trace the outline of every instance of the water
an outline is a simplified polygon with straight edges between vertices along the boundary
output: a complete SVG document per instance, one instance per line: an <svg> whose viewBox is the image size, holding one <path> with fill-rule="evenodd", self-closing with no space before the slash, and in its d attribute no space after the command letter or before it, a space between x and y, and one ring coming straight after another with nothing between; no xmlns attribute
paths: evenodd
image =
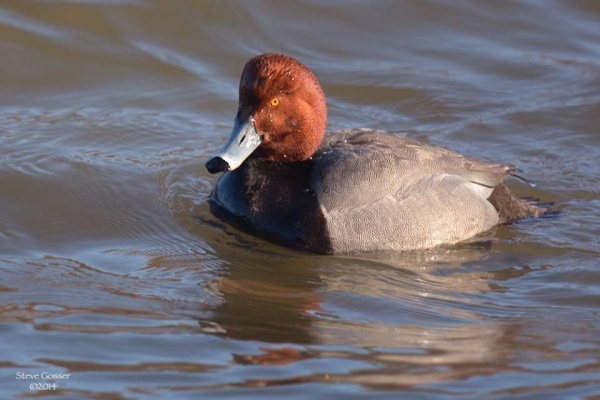
<svg viewBox="0 0 600 400"><path fill-rule="evenodd" d="M3 1L0 15L0 397L147 399L182 398L408 398L600 398L600 172L600 7L595 1L417 1L395 2L339 1L157 2L137 0L93 1ZM518 194L556 203L561 215L498 228L473 243L421 252L331 257L292 252L236 231L213 218L206 203L215 179L202 165L227 139L236 109L238 80L245 60L264 51L280 51L298 58L316 73L328 97L330 129L368 127L404 132L406 136L478 157L517 165L536 188L516 179L508 182Z"/></svg>

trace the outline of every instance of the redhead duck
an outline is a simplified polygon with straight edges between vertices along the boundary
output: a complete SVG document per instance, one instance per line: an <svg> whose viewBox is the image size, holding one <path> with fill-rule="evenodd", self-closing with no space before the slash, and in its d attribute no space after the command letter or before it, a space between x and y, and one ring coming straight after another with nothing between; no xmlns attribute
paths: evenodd
<svg viewBox="0 0 600 400"><path fill-rule="evenodd" d="M205 164L210 173L224 172L211 193L209 204L214 215L237 228L292 248L319 253L336 254L383 250L413 250L460 242L499 224L542 214L545 210L515 196L502 181L515 171L513 167L465 157L457 153L377 130L359 129L336 132L325 135L327 114L326 100L318 80L308 68L294 58L276 53L266 53L250 59L243 69L239 87L239 105L232 132L224 148Z"/></svg>

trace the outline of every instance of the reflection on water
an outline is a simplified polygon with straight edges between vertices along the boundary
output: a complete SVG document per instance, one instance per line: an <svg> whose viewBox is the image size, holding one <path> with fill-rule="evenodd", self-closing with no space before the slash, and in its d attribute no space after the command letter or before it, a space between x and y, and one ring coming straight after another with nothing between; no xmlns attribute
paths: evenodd
<svg viewBox="0 0 600 400"><path fill-rule="evenodd" d="M193 398L306 396L325 399L387 396L473 398L580 398L600 396L600 330L599 217L600 32L596 27L600 9L594 1L483 3L471 1L382 3L360 2L142 2L17 1L0 6L0 149L0 355L0 397L42 395L59 398ZM556 203L560 216L499 227L464 244L427 251L328 257L292 252L239 232L212 217L206 202L216 179L203 169L206 158L224 143L237 106L237 84L243 63L253 54L274 50L295 55L315 71L328 97L330 128L370 127L406 132L407 136L474 156L517 165L537 187L516 180L508 182L518 194ZM43 372L72 374L50 391L30 391L30 381L16 379L17 374Z"/></svg>

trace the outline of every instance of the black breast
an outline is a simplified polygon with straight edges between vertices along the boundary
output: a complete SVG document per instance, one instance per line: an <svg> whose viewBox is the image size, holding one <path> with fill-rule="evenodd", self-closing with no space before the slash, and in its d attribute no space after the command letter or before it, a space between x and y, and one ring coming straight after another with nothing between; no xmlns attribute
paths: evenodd
<svg viewBox="0 0 600 400"><path fill-rule="evenodd" d="M213 191L209 200L211 211L214 215L236 228L285 246L300 250L322 253L331 253L332 249L324 217L319 206L316 196L309 183L313 165L312 161L289 163L276 163L258 159L249 159L236 170L223 174Z"/></svg>

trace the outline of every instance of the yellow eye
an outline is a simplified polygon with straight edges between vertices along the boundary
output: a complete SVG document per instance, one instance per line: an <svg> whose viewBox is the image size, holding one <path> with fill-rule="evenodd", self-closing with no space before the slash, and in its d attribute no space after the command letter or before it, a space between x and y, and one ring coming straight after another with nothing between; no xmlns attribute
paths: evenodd
<svg viewBox="0 0 600 400"><path fill-rule="evenodd" d="M279 105L280 101L278 98L273 98L270 103L273 107L275 107Z"/></svg>

